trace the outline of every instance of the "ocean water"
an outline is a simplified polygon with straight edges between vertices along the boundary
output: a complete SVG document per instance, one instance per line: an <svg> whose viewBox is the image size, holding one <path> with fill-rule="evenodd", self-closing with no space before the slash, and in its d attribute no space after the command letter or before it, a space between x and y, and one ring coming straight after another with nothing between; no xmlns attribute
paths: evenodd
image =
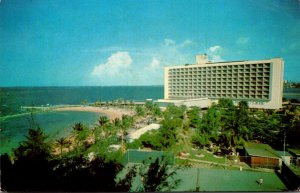
<svg viewBox="0 0 300 193"><path fill-rule="evenodd" d="M300 101L300 88L284 88L283 95L285 98L290 99L298 99L296 100Z"/></svg>

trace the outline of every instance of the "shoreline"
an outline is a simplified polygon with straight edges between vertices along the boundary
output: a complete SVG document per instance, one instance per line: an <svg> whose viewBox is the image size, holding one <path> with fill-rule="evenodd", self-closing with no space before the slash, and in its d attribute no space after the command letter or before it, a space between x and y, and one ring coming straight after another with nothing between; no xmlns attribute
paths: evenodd
<svg viewBox="0 0 300 193"><path fill-rule="evenodd" d="M73 111L90 112L101 113L107 116L111 121L117 118L121 119L122 117L122 115L133 115L135 114L134 111L126 109L117 108L113 107L105 108L107 107L102 107L84 106L74 106L70 107L60 107L52 109L52 110L57 111Z"/></svg>
<svg viewBox="0 0 300 193"><path fill-rule="evenodd" d="M106 115L110 120L114 120L116 118L122 119L122 115L134 115L135 113L133 110L120 108L116 107L96 107L92 106L74 105L59 105L57 106L53 106L39 107L41 106L35 107L22 107L20 108L27 109L34 109L34 111L32 112L24 112L16 114L1 116L0 117L0 121L4 121L8 119L19 117L21 117L25 115L30 115L31 113L50 112L70 111L85 112L91 112L100 113Z"/></svg>

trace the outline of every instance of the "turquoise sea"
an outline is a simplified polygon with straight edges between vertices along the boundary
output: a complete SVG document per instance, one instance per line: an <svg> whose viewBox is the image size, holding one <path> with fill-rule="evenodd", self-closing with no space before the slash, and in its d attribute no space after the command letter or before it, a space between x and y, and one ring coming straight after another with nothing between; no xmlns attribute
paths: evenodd
<svg viewBox="0 0 300 193"><path fill-rule="evenodd" d="M79 122L83 123L86 127L91 127L95 124L98 119L100 115L99 113L85 112L78 112L64 111L62 112L42 112L30 114L23 115L15 118L10 118L0 121L1 125L0 146L0 154L12 152L10 151L14 148L17 148L20 142L25 139L25 135L27 135L29 128L35 128L36 125L43 129L43 130L48 137L53 140L66 136L73 130L72 127L75 123Z"/></svg>
<svg viewBox="0 0 300 193"><path fill-rule="evenodd" d="M0 87L0 94L0 154L11 152L11 149L17 147L19 142L23 140L29 128L32 127L32 123L30 114L22 115L26 110L20 107L25 106L32 106L73 105L80 104L82 100L86 100L91 103L92 103L98 100L105 101L109 101L119 99L123 99L137 101L143 101L150 98L154 100L163 98L163 86L108 86L106 87ZM77 122L81 122L88 126L93 126L100 115L99 113L85 112L41 112L33 114L34 120L45 132L51 138L57 138L61 136L66 136L72 130L72 126ZM292 98L300 100L300 89L296 88L286 88L284 91L284 97L290 99Z"/></svg>

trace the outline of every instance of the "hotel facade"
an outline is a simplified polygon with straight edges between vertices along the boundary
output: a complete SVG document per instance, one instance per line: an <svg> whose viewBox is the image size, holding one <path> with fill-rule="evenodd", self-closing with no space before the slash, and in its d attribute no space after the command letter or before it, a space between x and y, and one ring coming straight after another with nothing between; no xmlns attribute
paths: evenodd
<svg viewBox="0 0 300 193"><path fill-rule="evenodd" d="M266 60L240 61L218 62L209 62L206 54L196 55L196 64L180 66L165 67L164 72L164 99L158 101L163 102L169 102L177 104L177 105L184 104L188 106L195 106L206 107L210 106L212 102L216 102L221 98L228 98L233 100L235 104L242 100L247 101L250 108L275 109L282 108L283 78L284 62L282 58L274 58Z"/></svg>

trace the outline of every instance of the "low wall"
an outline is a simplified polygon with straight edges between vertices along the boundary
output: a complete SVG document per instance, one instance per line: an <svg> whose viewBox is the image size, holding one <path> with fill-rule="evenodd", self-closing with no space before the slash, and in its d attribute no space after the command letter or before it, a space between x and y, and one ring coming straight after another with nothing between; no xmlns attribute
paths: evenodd
<svg viewBox="0 0 300 193"><path fill-rule="evenodd" d="M283 162L282 164L281 173L282 175L288 183L289 188L292 190L293 190L300 187L300 175L297 175L294 171L293 173L292 169Z"/></svg>
<svg viewBox="0 0 300 193"><path fill-rule="evenodd" d="M248 160L249 160L251 167L255 167L272 168L278 168L279 166L279 159L274 158L270 158L262 157L250 156Z"/></svg>

